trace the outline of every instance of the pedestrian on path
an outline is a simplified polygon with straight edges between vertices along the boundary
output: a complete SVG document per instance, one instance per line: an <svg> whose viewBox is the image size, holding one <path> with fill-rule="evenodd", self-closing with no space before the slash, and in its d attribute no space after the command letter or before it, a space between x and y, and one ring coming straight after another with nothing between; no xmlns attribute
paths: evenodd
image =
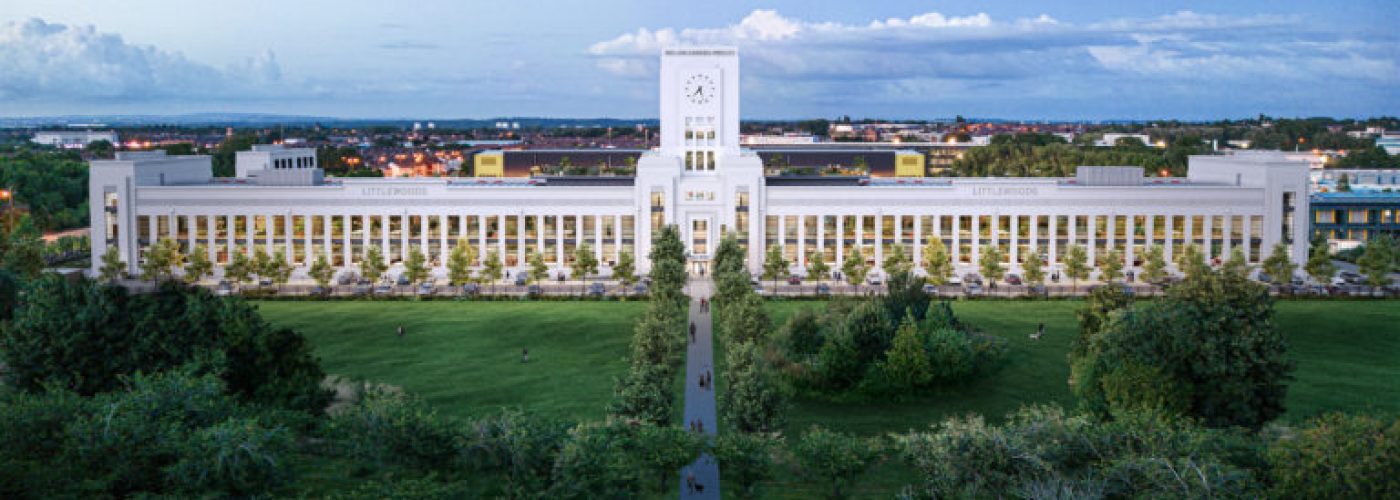
<svg viewBox="0 0 1400 500"><path fill-rule="evenodd" d="M696 478L692 470L687 469L686 476L686 484L688 492L692 494L696 493Z"/></svg>
<svg viewBox="0 0 1400 500"><path fill-rule="evenodd" d="M528 348L523 348L522 351L522 363L528 363L529 361L529 357Z"/></svg>
<svg viewBox="0 0 1400 500"><path fill-rule="evenodd" d="M403 338L405 334L405 330L403 326L399 325L397 328L397 335L399 338Z"/></svg>
<svg viewBox="0 0 1400 500"><path fill-rule="evenodd" d="M703 391L705 388L705 379L703 374L699 377L698 382L698 387Z"/></svg>
<svg viewBox="0 0 1400 500"><path fill-rule="evenodd" d="M707 370L704 376L705 378L705 385L708 387L712 387L712 377L710 372L707 368Z"/></svg>
<svg viewBox="0 0 1400 500"><path fill-rule="evenodd" d="M694 322L691 321L689 329L691 342L694 343L696 340L696 326Z"/></svg>

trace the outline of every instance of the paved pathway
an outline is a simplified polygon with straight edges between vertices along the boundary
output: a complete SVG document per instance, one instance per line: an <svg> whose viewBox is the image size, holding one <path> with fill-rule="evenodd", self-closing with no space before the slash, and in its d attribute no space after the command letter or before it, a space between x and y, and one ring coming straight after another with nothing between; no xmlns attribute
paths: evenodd
<svg viewBox="0 0 1400 500"><path fill-rule="evenodd" d="M684 418L680 424L688 428L691 421L702 421L705 434L713 438L717 431L715 392L711 389L701 390L697 381L708 370L713 378L713 359L711 317L709 311L701 312L699 302L701 298L709 299L713 293L713 281L692 279L687 286L687 292L691 298L689 317L696 327L696 341L688 345L685 382ZM684 499L720 499L720 477L718 464L707 453L695 462L684 467L681 472L680 497ZM685 477L688 472L695 475L697 483L703 485L703 492L691 493L686 486Z"/></svg>

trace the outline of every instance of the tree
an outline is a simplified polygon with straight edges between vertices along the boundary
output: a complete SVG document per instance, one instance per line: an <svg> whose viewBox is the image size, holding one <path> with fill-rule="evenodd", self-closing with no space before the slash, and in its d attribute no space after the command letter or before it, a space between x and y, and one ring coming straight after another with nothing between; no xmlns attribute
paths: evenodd
<svg viewBox="0 0 1400 500"><path fill-rule="evenodd" d="M1318 236L1311 243L1308 259L1305 264L1305 269L1308 274L1316 283L1324 285L1329 284L1331 279L1336 273L1336 266L1333 262L1325 238Z"/></svg>
<svg viewBox="0 0 1400 500"><path fill-rule="evenodd" d="M364 278L372 283L378 282L379 278L387 271L388 266L378 246L369 246L364 257L359 264L361 274Z"/></svg>
<svg viewBox="0 0 1400 500"><path fill-rule="evenodd" d="M259 290L262 285L262 280L267 279L271 279L272 275L276 270L270 266L273 266L271 257L264 248L256 248L253 252L252 261L250 265L251 272L259 277L258 284Z"/></svg>
<svg viewBox="0 0 1400 500"><path fill-rule="evenodd" d="M848 252L842 265L842 273L849 284L854 285L858 285L864 282L868 269L861 247L858 246L853 248Z"/></svg>
<svg viewBox="0 0 1400 500"><path fill-rule="evenodd" d="M483 267L479 273L479 277L493 284L501 280L503 276L503 265L498 250L493 249L488 252L483 264Z"/></svg>
<svg viewBox="0 0 1400 500"><path fill-rule="evenodd" d="M811 252L809 255L808 277L817 280L824 280L829 273L829 265L825 262L823 254L818 252Z"/></svg>
<svg viewBox="0 0 1400 500"><path fill-rule="evenodd" d="M541 282L547 279L549 270L548 266L544 260L543 254L539 252L534 252L527 258L527 263L528 267L526 275L527 281L532 283Z"/></svg>
<svg viewBox="0 0 1400 500"><path fill-rule="evenodd" d="M318 254L313 263L309 268L308 273L322 289L329 290L330 284L333 278L335 271L324 254Z"/></svg>
<svg viewBox="0 0 1400 500"><path fill-rule="evenodd" d="M289 263L283 250L278 249L274 254L270 260L266 272L266 276L274 282L279 288L288 282L293 269L292 265Z"/></svg>
<svg viewBox="0 0 1400 500"><path fill-rule="evenodd" d="M1241 247L1237 246L1232 248L1229 256L1220 268L1222 272L1237 279L1246 279L1250 271L1250 267L1247 262L1245 256Z"/></svg>
<svg viewBox="0 0 1400 500"><path fill-rule="evenodd" d="M723 236L716 252L714 262L715 266L714 271L715 276L732 273L736 273L745 269L745 254L738 242L737 235L734 231L727 231Z"/></svg>
<svg viewBox="0 0 1400 500"><path fill-rule="evenodd" d="M668 367L652 363L634 362L626 375L616 380L613 399L609 402L607 411L610 416L627 420L662 426L669 425L674 418L675 396L671 383L675 375Z"/></svg>
<svg viewBox="0 0 1400 500"><path fill-rule="evenodd" d="M613 269L613 275L621 284L625 286L629 285L635 281L634 258L630 252L623 251L619 253L618 260Z"/></svg>
<svg viewBox="0 0 1400 500"><path fill-rule="evenodd" d="M99 270L101 281L112 283L126 275L126 263L121 260L119 249L115 244L107 247L101 258L102 265Z"/></svg>
<svg viewBox="0 0 1400 500"><path fill-rule="evenodd" d="M699 458L704 446L705 437L674 426L643 426L638 429L637 437L636 458L644 469L648 470L657 480L657 491L663 493L674 493L669 489L675 479L677 470Z"/></svg>
<svg viewBox="0 0 1400 500"><path fill-rule="evenodd" d="M1337 413L1328 413L1309 421L1301 427L1295 427L1288 438L1275 440L1266 453L1274 481L1275 498L1400 498L1400 479L1394 472L1400 469L1400 419Z"/></svg>
<svg viewBox="0 0 1400 500"><path fill-rule="evenodd" d="M144 259L139 266L144 276L152 280L153 283L158 282L162 276L169 272L171 260L169 252L169 246L162 243L169 240L160 240L146 249Z"/></svg>
<svg viewBox="0 0 1400 500"><path fill-rule="evenodd" d="M722 311L720 320L724 337L727 342L763 342L771 328L771 321L764 307L763 299L751 291L731 304L726 304Z"/></svg>
<svg viewBox="0 0 1400 500"><path fill-rule="evenodd" d="M1194 244L1187 244L1178 255L1177 260L1177 264L1178 268L1187 278L1204 273L1209 269L1204 255L1200 248Z"/></svg>
<svg viewBox="0 0 1400 500"><path fill-rule="evenodd" d="M229 261L224 268L224 277L236 284L241 284L250 280L255 271L254 271L252 262L243 252L235 250L230 257Z"/></svg>
<svg viewBox="0 0 1400 500"><path fill-rule="evenodd" d="M1025 281L1029 285L1040 285L1044 283L1045 274L1044 267L1045 264L1038 251L1032 251L1026 257L1022 265Z"/></svg>
<svg viewBox="0 0 1400 500"><path fill-rule="evenodd" d="M102 159L113 158L115 149L114 146L110 141L103 139L89 142L84 149L95 158Z"/></svg>
<svg viewBox="0 0 1400 500"><path fill-rule="evenodd" d="M951 257L941 238L931 237L925 247L923 253L925 268L929 282L936 285L946 284L947 279L953 272Z"/></svg>
<svg viewBox="0 0 1400 500"><path fill-rule="evenodd" d="M782 439L776 434L760 434L725 432L716 437L710 451L724 472L726 491L732 491L728 486L738 485L739 496L749 498L756 496L755 487L762 482L773 477L777 462L775 455L782 445Z"/></svg>
<svg viewBox="0 0 1400 500"><path fill-rule="evenodd" d="M726 374L729 381L725 391L720 394L721 409L727 423L742 433L773 433L781 430L786 420L787 401L760 347L754 341L740 341L732 345L726 353Z"/></svg>
<svg viewBox="0 0 1400 500"><path fill-rule="evenodd" d="M996 281L1002 278L1005 272L1002 261L1005 258L999 246L993 244L986 247L982 253L979 263L983 276L987 278L992 286L995 286Z"/></svg>
<svg viewBox="0 0 1400 500"><path fill-rule="evenodd" d="M473 272L472 266L475 259L475 249L469 244L462 243L455 246L449 255L447 263L448 275L448 279L451 285L461 285L471 281Z"/></svg>
<svg viewBox="0 0 1400 500"><path fill-rule="evenodd" d="M203 278L212 274L213 269L213 265L208 256L208 250L204 245L200 244L193 247L186 258L187 262L185 269L184 279L188 283L193 283L197 282Z"/></svg>
<svg viewBox="0 0 1400 500"><path fill-rule="evenodd" d="M779 279L783 277L788 273L789 263L785 259L780 246L775 244L769 246L765 257L763 279L776 282Z"/></svg>
<svg viewBox="0 0 1400 500"><path fill-rule="evenodd" d="M681 291L687 279L685 246L681 240L678 228L673 224L668 224L653 234L652 247L649 256L651 263L651 293L654 298L682 302L686 300Z"/></svg>
<svg viewBox="0 0 1400 500"><path fill-rule="evenodd" d="M1388 274L1395 266L1395 244L1391 237L1379 235L1372 238L1366 244L1363 252L1356 262L1360 272L1365 275L1365 281L1369 286L1376 287L1387 285L1391 282Z"/></svg>
<svg viewBox="0 0 1400 500"><path fill-rule="evenodd" d="M907 390L926 385L932 380L932 373L924 339L919 333L916 322L912 314L906 314L895 334L891 347L887 352L885 361L882 366L886 382L894 389Z"/></svg>
<svg viewBox="0 0 1400 500"><path fill-rule="evenodd" d="M1083 246L1077 245L1071 245L1067 250L1064 258L1065 274L1072 279L1073 289L1077 291L1077 282L1088 278L1090 270L1087 254Z"/></svg>
<svg viewBox="0 0 1400 500"><path fill-rule="evenodd" d="M1164 257L1164 251L1162 247L1158 245L1151 245L1145 251L1142 273L1143 280L1152 283L1160 283L1167 277L1166 263Z"/></svg>
<svg viewBox="0 0 1400 500"><path fill-rule="evenodd" d="M1100 280L1111 283L1123 277L1124 257L1122 253L1119 249L1115 248L1102 255L1099 264Z"/></svg>
<svg viewBox="0 0 1400 500"><path fill-rule="evenodd" d="M404 274L411 283L417 283L426 278L429 272L426 263L426 258L421 248L415 247L410 250L404 264Z"/></svg>
<svg viewBox="0 0 1400 500"><path fill-rule="evenodd" d="M1290 282L1297 267L1293 262L1289 254L1289 249L1284 243L1279 242L1272 249L1271 253L1263 262L1261 267L1264 272L1269 275L1271 283L1276 284L1284 284Z"/></svg>
<svg viewBox="0 0 1400 500"><path fill-rule="evenodd" d="M596 274L598 269L599 264L593 250L589 244L585 242L578 245L575 250L574 255L574 260L571 266L573 277L580 280L585 280L589 275Z"/></svg>
<svg viewBox="0 0 1400 500"><path fill-rule="evenodd" d="M1163 300L1135 305L1109 317L1107 325L1090 339L1086 356L1076 363L1075 392L1087 402L1100 401L1106 406L1095 410L1115 415L1144 409L1193 417L1209 427L1238 426L1256 428L1284 413L1284 399L1294 366L1287 356L1287 340L1274 327L1274 305L1265 287L1224 270L1204 272L1168 289Z"/></svg>
<svg viewBox="0 0 1400 500"><path fill-rule="evenodd" d="M847 490L870 468L877 464L882 455L878 441L852 436L815 426L804 434L793 451L798 464L807 475L820 478L828 482L831 488L831 498L842 498Z"/></svg>
<svg viewBox="0 0 1400 500"><path fill-rule="evenodd" d="M886 275L908 272L912 266L910 258L905 252L902 245L895 244L892 248L891 252L885 256L883 264L883 269Z"/></svg>

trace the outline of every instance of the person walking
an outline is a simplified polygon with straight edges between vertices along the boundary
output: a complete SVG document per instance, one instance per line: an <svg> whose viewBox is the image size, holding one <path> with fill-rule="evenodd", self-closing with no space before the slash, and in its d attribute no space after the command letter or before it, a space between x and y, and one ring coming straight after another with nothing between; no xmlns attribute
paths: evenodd
<svg viewBox="0 0 1400 500"><path fill-rule="evenodd" d="M403 326L399 325L397 328L397 335L399 338L403 338L405 334L405 330Z"/></svg>
<svg viewBox="0 0 1400 500"><path fill-rule="evenodd" d="M687 491L692 494L696 493L696 478L692 470L687 469L686 477L686 481Z"/></svg>
<svg viewBox="0 0 1400 500"><path fill-rule="evenodd" d="M696 326L694 322L691 322L690 325L689 330L691 343L695 343L696 339Z"/></svg>
<svg viewBox="0 0 1400 500"><path fill-rule="evenodd" d="M523 348L522 351L522 363L528 363L529 361L529 357L528 348Z"/></svg>
<svg viewBox="0 0 1400 500"><path fill-rule="evenodd" d="M703 374L699 377L698 382L698 387L703 391L705 388L705 379L703 375Z"/></svg>

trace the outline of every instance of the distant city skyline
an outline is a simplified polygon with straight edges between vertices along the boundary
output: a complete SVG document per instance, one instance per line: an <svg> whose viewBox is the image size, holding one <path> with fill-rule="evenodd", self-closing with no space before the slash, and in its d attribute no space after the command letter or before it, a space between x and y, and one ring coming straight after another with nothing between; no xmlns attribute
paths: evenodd
<svg viewBox="0 0 1400 500"><path fill-rule="evenodd" d="M1078 2L1071 6L1021 0L982 5L955 2L821 3L781 0L757 6L731 1L666 5L637 1L470 3L439 1L388 4L375 2L229 2L9 0L0 12L0 117L127 114L258 113L376 119L476 119L502 116L656 118L659 48L673 44L737 45L742 55L743 115L748 119L856 118L931 119L958 115L1016 120L1209 119L1272 116L1365 117L1400 114L1400 2L1370 0L1333 4L1297 1L1187 2Z"/></svg>

